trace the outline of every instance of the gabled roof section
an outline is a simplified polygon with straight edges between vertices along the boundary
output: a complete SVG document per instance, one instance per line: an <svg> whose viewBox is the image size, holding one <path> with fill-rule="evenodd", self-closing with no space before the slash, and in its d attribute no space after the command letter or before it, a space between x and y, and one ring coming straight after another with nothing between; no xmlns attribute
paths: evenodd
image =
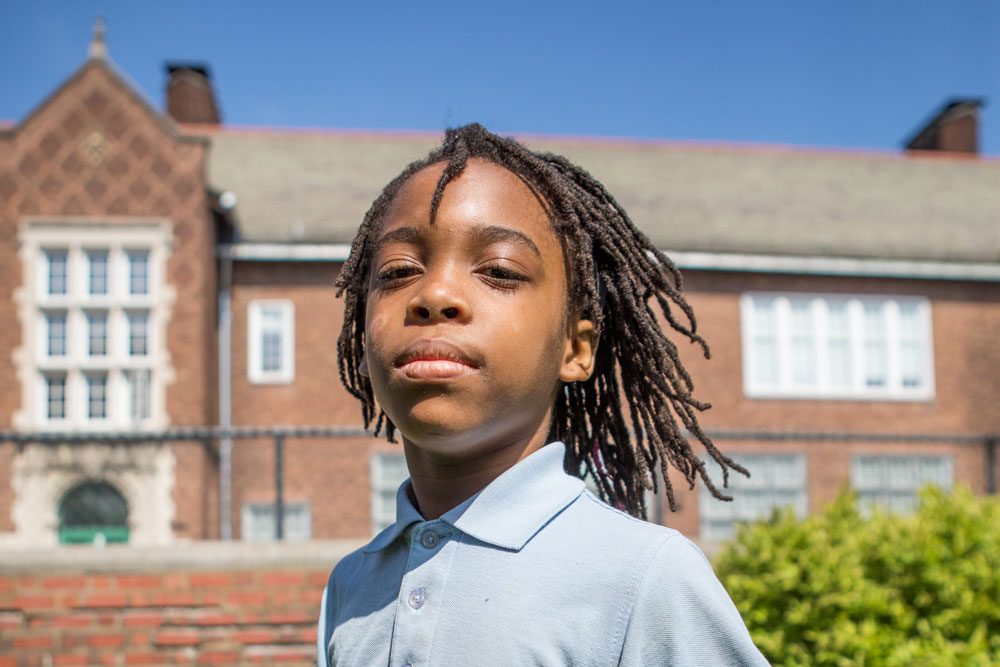
<svg viewBox="0 0 1000 667"><path fill-rule="evenodd" d="M902 155L633 141L585 140L527 137L522 140L533 149L563 154L602 181L657 246L678 251L977 262L1000 262L1000 162L966 157L917 157ZM422 157L441 140L439 134L222 130L210 135L209 180L214 189L234 191L239 202L235 212L243 241L275 242L350 243L367 209L385 184L411 161Z"/></svg>
<svg viewBox="0 0 1000 667"><path fill-rule="evenodd" d="M0 135L13 135L43 115L56 99L65 94L95 69L134 103L143 109L163 131L176 140L202 143L206 141L204 137L182 133L176 123L156 109L122 73L105 57L92 57L78 69L51 94L26 116L13 126L8 128L0 128Z"/></svg>

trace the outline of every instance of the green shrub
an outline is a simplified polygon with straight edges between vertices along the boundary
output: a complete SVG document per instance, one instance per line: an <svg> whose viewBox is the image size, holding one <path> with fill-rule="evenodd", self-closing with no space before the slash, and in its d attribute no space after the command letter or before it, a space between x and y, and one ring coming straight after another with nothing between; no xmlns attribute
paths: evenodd
<svg viewBox="0 0 1000 667"><path fill-rule="evenodd" d="M976 498L964 487L949 493L930 486L922 491L919 511L910 515L895 515L877 511L867 519L860 513L854 494L846 490L822 512L799 521L790 509L776 512L768 521L746 526L715 560L716 572L738 606L757 645L774 665L954 666L1000 665L1000 502L994 497Z"/></svg>

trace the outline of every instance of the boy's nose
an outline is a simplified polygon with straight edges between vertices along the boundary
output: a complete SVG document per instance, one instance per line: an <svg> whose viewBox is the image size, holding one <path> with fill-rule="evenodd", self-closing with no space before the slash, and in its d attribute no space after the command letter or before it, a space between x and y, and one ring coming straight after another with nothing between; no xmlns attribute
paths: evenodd
<svg viewBox="0 0 1000 667"><path fill-rule="evenodd" d="M408 315L413 321L422 322L453 321L461 322L468 318L469 308L462 298L452 290L448 289L443 285L437 285L429 286L411 300L408 306Z"/></svg>

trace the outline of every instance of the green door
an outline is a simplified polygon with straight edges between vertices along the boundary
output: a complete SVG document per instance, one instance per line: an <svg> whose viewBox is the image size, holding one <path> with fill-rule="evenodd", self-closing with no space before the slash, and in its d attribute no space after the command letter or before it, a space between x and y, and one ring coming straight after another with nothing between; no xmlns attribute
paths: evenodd
<svg viewBox="0 0 1000 667"><path fill-rule="evenodd" d="M121 493L107 482L101 481L88 481L73 487L64 495L59 508L59 542L65 544L118 543L126 543L129 538L128 515L128 505Z"/></svg>

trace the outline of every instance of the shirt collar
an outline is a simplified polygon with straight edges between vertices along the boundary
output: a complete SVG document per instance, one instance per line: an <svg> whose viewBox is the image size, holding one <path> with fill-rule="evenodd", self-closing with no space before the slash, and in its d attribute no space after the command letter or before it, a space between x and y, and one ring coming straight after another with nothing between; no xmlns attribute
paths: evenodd
<svg viewBox="0 0 1000 667"><path fill-rule="evenodd" d="M582 493L585 485L583 481L564 472L565 445L556 441L536 451L503 473L480 492L443 515L440 519L478 540L503 548L519 550L549 521ZM379 534L363 551L369 553L376 552L390 545L414 523L424 521L410 498L410 483L408 479L397 491L397 510L396 523Z"/></svg>

